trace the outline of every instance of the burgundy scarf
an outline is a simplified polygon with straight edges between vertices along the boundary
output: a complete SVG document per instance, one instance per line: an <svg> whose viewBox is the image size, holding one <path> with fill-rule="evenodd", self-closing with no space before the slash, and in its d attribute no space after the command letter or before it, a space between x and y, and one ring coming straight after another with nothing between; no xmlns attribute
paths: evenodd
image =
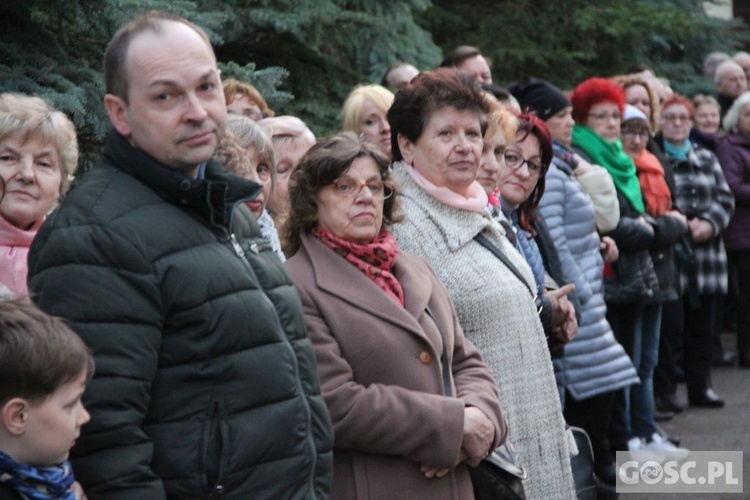
<svg viewBox="0 0 750 500"><path fill-rule="evenodd" d="M336 236L330 231L315 227L312 232L321 242L333 250L359 269L386 293L403 307L405 303L403 289L391 270L395 262L398 252L398 244L394 237L387 231L381 230L370 244L359 244L344 240Z"/></svg>

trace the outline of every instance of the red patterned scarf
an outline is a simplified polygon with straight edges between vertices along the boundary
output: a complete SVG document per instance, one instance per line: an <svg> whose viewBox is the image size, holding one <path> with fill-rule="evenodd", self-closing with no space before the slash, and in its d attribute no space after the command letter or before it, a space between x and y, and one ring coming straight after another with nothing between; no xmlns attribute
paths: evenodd
<svg viewBox="0 0 750 500"><path fill-rule="evenodd" d="M398 244L394 237L387 231L381 230L370 244L359 244L344 240L336 236L330 231L315 227L312 232L320 241L343 257L359 269L402 306L405 306L404 294L401 285L391 271L398 253Z"/></svg>
<svg viewBox="0 0 750 500"><path fill-rule="evenodd" d="M647 212L654 217L662 216L672 210L672 200L670 191L666 181L663 168L657 157L645 149L637 156L633 157L639 181Z"/></svg>

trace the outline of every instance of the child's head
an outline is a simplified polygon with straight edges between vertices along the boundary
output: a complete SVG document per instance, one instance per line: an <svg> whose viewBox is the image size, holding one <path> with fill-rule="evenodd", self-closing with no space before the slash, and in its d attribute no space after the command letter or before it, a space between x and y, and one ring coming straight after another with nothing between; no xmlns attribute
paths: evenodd
<svg viewBox="0 0 750 500"><path fill-rule="evenodd" d="M18 462L41 466L54 465L64 461L80 432L80 427L90 419L81 402L81 397L94 371L94 359L83 341L58 318L47 315L33 305L19 301L0 301L0 404L2 423L0 430L0 450Z"/></svg>

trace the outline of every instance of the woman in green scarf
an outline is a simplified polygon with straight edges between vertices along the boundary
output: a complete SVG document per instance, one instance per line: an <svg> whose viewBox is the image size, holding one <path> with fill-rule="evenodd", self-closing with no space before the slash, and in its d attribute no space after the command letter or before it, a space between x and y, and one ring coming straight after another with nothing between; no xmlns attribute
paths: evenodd
<svg viewBox="0 0 750 500"><path fill-rule="evenodd" d="M614 239L620 251L620 256L617 262L605 266L605 300L607 304L607 317L616 337L634 361L639 355L639 342L643 329L643 306L655 297L658 283L651 258L648 250L654 238L654 229L646 212L634 161L624 152L620 138L620 128L626 100L624 89L612 80L592 77L578 85L571 96L573 108L573 117L577 123L573 130L572 145L584 157L606 169L612 177L617 192L621 217L617 227L607 235ZM627 411L629 391L626 387L617 397L610 427L610 440L613 451L625 451L629 449L628 441L633 435L629 415ZM639 444L634 440L629 447L637 450Z"/></svg>

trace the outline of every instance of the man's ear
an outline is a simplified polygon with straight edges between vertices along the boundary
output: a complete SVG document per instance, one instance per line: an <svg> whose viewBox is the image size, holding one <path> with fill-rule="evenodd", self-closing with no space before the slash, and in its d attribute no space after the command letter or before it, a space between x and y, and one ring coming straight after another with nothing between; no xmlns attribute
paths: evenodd
<svg viewBox="0 0 750 500"><path fill-rule="evenodd" d="M403 158L404 162L410 165L413 165L414 148L414 144L407 138L403 134L399 133L397 136L397 141L399 149Z"/></svg>
<svg viewBox="0 0 750 500"><path fill-rule="evenodd" d="M30 406L27 400L18 397L10 400L2 407L2 423L9 433L13 436L20 436L26 431L28 422L28 415Z"/></svg>
<svg viewBox="0 0 750 500"><path fill-rule="evenodd" d="M121 98L111 94L106 94L104 97L104 105L110 120L115 129L124 137L129 138L131 134L131 130L128 119L128 111L126 103Z"/></svg>

